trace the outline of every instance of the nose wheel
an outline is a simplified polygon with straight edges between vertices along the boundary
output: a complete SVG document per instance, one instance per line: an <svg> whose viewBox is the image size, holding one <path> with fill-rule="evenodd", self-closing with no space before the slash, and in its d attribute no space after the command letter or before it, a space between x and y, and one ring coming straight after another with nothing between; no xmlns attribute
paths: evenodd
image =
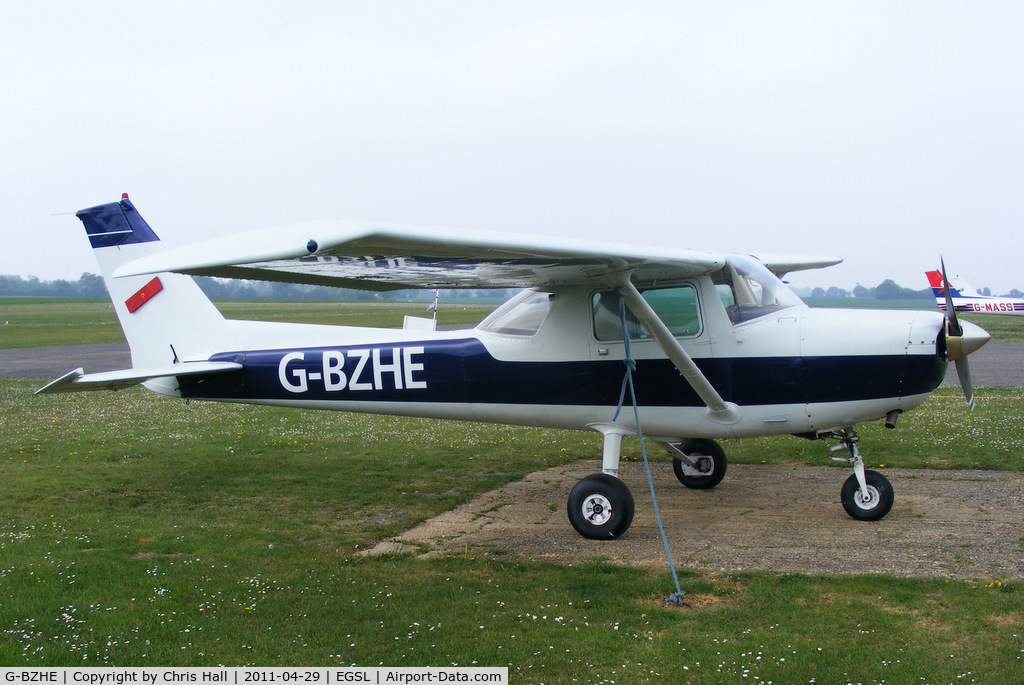
<svg viewBox="0 0 1024 685"><path fill-rule="evenodd" d="M864 475L866 488L862 489L856 475L851 475L844 484L841 493L841 502L848 515L857 520L874 521L883 518L890 510L894 501L894 491L889 481L878 472L865 470Z"/></svg>
<svg viewBox="0 0 1024 685"><path fill-rule="evenodd" d="M851 456L847 458L833 456L834 460L852 462L854 473L845 482L841 491L841 502L844 509L851 518L864 521L877 521L886 516L894 503L894 490L887 478L878 472L865 469L857 444L859 438L852 429L847 429L838 435L841 442L829 450L833 453L847 449Z"/></svg>

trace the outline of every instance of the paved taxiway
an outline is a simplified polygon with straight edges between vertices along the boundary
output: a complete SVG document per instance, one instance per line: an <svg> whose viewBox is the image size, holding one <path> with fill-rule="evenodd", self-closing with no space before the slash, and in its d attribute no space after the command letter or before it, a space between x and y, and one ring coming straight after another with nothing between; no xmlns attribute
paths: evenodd
<svg viewBox="0 0 1024 685"><path fill-rule="evenodd" d="M683 489L666 463L655 463L651 469L660 509L676 566L702 572L766 570L816 574L871 574L989 580L1024 577L1024 555L1020 554L1021 524L1020 502L1024 500L1024 477L1008 471L907 469L882 469L894 486L897 501L885 519L873 523L850 520L839 503L839 490L851 471L846 466L730 465L723 483L711 491ZM656 524L642 463L626 463L619 474L633 493L637 511L631 529L615 542L581 539L568 524L564 503L574 483L593 472L600 461L591 459L536 472L436 516L369 550L365 554L412 553L428 557L465 554L564 563L604 560L625 565L656 568L665 566L665 554Z"/></svg>

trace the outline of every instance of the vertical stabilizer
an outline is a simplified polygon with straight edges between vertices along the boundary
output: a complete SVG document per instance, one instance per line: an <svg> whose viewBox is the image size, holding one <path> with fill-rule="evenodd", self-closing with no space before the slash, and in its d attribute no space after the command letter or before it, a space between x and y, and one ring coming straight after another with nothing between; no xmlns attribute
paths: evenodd
<svg viewBox="0 0 1024 685"><path fill-rule="evenodd" d="M224 318L189 275L166 273L113 279L112 274L116 268L130 261L158 252L162 247L159 238L124 194L121 201L81 210L75 215L83 222L115 310L131 350L133 367L159 366L187 360L204 359L217 348L217 343L224 326Z"/></svg>
<svg viewBox="0 0 1024 685"><path fill-rule="evenodd" d="M952 289L960 295L968 297L982 297L981 293L965 280L958 275L954 275L953 277L949 278L949 282Z"/></svg>
<svg viewBox="0 0 1024 685"><path fill-rule="evenodd" d="M940 308L944 308L947 285L942 272L938 270L933 270L925 273L934 296L938 300L940 300ZM954 283L949 284L950 295L955 299L961 297L961 293Z"/></svg>

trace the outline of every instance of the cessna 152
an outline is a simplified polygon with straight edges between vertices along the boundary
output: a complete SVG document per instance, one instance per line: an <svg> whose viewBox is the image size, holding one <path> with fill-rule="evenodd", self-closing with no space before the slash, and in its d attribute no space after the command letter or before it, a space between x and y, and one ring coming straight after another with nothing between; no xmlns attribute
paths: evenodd
<svg viewBox="0 0 1024 685"><path fill-rule="evenodd" d="M603 435L602 472L582 479L568 495L569 522L583 537L616 539L630 527L634 498L618 476L621 440L641 430L672 453L675 475L688 488L712 488L726 475L727 459L716 439L781 434L839 440L830 452L846 451L854 472L840 490L842 505L854 519L878 520L893 506L893 489L884 475L864 469L854 424L882 418L894 427L898 414L920 405L943 380L948 360L956 360L969 402L972 395L965 357L990 337L981 327L958 322L954 311L842 311L807 308L779 278L788 271L832 265L840 259L750 256L352 221L315 222L261 230L166 251L125 194L120 201L79 211L131 350L132 369L87 374L79 367L37 392L116 389L140 383L154 392L183 398L591 430ZM189 274L331 285L366 289L519 287L526 288L469 331L426 331L226 320L202 293ZM641 427L630 412L617 412L623 391L624 361L631 363Z"/></svg>
<svg viewBox="0 0 1024 685"><path fill-rule="evenodd" d="M944 277L944 270L928 271L926 275L936 300L937 307L941 310L946 310L946 294L950 296L956 312L964 312L1007 315L1012 316L1024 316L1024 300L1013 298L982 295L958 276L954 276L947 281Z"/></svg>

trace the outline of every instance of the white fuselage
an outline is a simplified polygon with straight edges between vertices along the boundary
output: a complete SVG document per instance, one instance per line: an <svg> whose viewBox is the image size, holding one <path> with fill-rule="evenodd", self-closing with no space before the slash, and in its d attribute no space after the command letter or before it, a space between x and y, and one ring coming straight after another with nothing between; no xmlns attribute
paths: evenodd
<svg viewBox="0 0 1024 685"><path fill-rule="evenodd" d="M625 369L626 347L621 334L600 333L594 289L574 288L552 289L546 314L536 326L520 329L494 323L521 304L530 291L511 301L473 330L433 332L227 321L221 349L207 349L204 358L242 363L242 384L230 373L193 384L187 379L147 382L152 390L193 398L311 408L577 429L613 423ZM698 318L678 340L722 396L740 408L737 420L714 420L653 339L640 335L630 341L641 420L646 434L673 440L691 436L720 438L821 431L882 417L894 410L905 411L920 405L941 381L947 364L938 345L945 318L937 312L812 309L802 305L767 311L741 323L733 323L709 276L687 280ZM619 412L615 425L635 430L632 410Z"/></svg>

